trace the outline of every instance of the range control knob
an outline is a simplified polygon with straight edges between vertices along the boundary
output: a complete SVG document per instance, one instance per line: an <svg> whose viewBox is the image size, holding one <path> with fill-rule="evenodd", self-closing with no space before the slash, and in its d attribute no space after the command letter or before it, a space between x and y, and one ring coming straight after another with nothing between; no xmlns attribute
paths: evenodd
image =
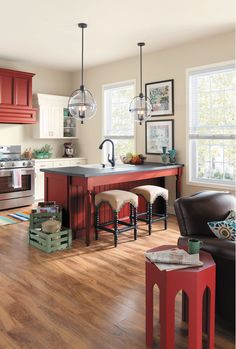
<svg viewBox="0 0 236 349"><path fill-rule="evenodd" d="M23 162L22 165L25 166L28 164L25 162Z"/></svg>
<svg viewBox="0 0 236 349"><path fill-rule="evenodd" d="M0 167L4 167L4 163L1 162L0 165Z"/></svg>
<svg viewBox="0 0 236 349"><path fill-rule="evenodd" d="M29 166L29 167L33 165L32 162L33 161L28 161L27 166Z"/></svg>
<svg viewBox="0 0 236 349"><path fill-rule="evenodd" d="M14 162L10 165L13 167L15 167L15 163Z"/></svg>

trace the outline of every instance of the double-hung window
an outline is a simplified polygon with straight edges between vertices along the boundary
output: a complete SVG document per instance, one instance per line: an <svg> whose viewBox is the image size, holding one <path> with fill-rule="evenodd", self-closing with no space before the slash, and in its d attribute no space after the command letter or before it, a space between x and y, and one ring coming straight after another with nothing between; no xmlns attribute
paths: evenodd
<svg viewBox="0 0 236 349"><path fill-rule="evenodd" d="M104 110L104 131L103 129L105 139L110 139L114 142L115 146L115 157L117 161L120 161L120 156L124 155L129 152L134 152L135 148L134 123L133 117L129 111L129 105L131 101L135 94L135 81L126 81L118 83L106 85L103 88ZM108 153L110 153L110 143L107 142L105 149L105 161L106 161Z"/></svg>
<svg viewBox="0 0 236 349"><path fill-rule="evenodd" d="M189 96L188 113L189 119L188 138L189 146L187 147L189 164L189 182L209 185L222 186L231 186L235 185L236 166L236 88L236 77L235 66L232 64L223 64L218 65L188 70L188 90Z"/></svg>

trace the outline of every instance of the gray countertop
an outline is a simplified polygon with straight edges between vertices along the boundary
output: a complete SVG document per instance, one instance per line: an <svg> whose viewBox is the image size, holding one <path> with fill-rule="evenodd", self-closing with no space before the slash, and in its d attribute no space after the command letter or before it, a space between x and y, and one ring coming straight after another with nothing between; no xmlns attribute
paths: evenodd
<svg viewBox="0 0 236 349"><path fill-rule="evenodd" d="M108 166L104 168L99 164L87 165L71 167L45 168L41 169L42 172L52 173L57 174L69 176L75 176L89 178L87 177L103 176L115 174L124 174L129 173L149 171L156 170L165 170L167 169L183 167L183 164L174 164L152 163L148 163L148 162L141 165L118 164L113 168Z"/></svg>

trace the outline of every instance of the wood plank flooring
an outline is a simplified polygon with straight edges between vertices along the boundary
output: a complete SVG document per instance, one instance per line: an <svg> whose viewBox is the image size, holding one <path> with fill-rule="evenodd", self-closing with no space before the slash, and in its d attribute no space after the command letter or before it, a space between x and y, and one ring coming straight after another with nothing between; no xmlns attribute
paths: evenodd
<svg viewBox="0 0 236 349"><path fill-rule="evenodd" d="M28 222L0 227L0 349L16 349L20 348L45 349L141 349L145 348L145 319L144 252L153 247L165 244L176 244L179 234L175 216L170 216L167 231L162 230L163 222L155 223L153 232L151 236L147 236L146 225L141 226L138 233L138 241L133 241L132 231L120 235L117 249L113 248L113 235L102 232L99 241L93 241L90 247L86 247L83 241L74 241L72 249L51 254L47 254L27 245L27 236ZM187 328L181 321L181 313L180 294L176 302L176 349L187 349ZM233 335L217 325L215 349L234 349ZM155 342L153 348L159 348L158 318L155 318ZM155 302L155 313L158 314L158 302ZM202 348L207 348L205 339Z"/></svg>

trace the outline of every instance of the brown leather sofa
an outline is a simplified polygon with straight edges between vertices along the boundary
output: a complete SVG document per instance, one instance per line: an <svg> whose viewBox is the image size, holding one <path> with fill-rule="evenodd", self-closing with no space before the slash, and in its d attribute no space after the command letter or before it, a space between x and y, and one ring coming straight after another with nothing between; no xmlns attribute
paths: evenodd
<svg viewBox="0 0 236 349"><path fill-rule="evenodd" d="M181 197L175 201L174 206L181 235L178 241L179 246L187 245L188 239L192 237L199 239L203 241L203 250L209 252L213 257L216 264L216 314L225 322L233 328L235 323L235 242L228 240L221 240L216 237L207 225L207 222L224 220L227 216L230 210L236 209L236 198L228 192L205 191L200 192L188 197Z"/></svg>

